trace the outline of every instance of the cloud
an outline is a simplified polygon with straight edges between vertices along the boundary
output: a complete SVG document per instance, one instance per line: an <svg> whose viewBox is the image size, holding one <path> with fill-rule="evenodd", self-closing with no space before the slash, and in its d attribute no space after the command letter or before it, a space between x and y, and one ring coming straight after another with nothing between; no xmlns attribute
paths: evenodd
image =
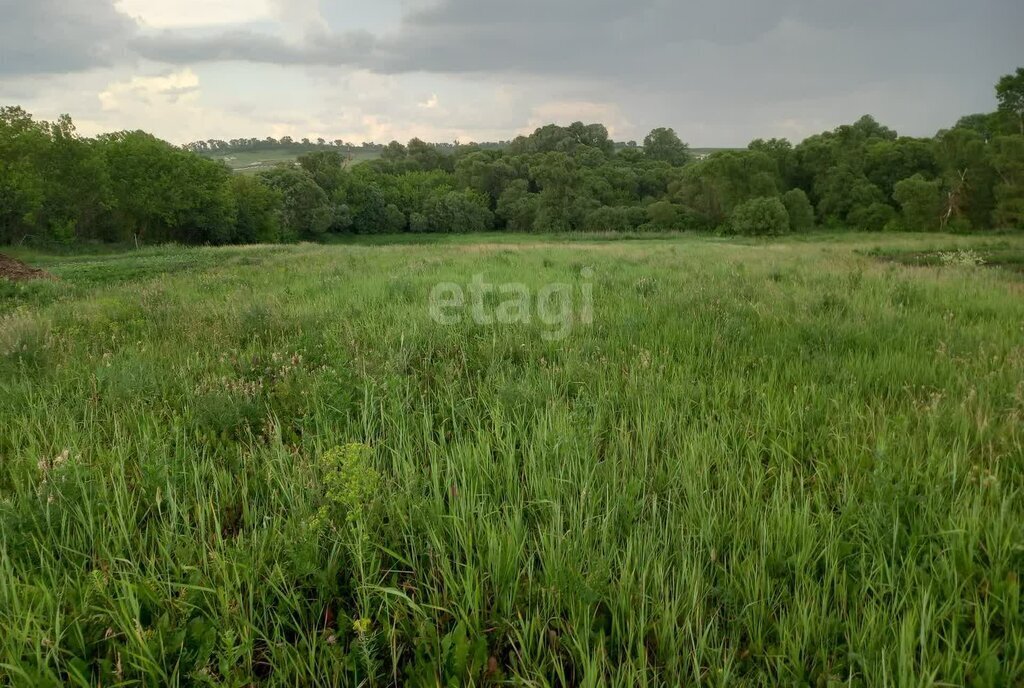
<svg viewBox="0 0 1024 688"><path fill-rule="evenodd" d="M300 40L309 35L321 35L329 32L329 27L320 10L320 0L270 0L275 18L284 28L284 34L294 40Z"/></svg>
<svg viewBox="0 0 1024 688"><path fill-rule="evenodd" d="M135 47L146 57L170 60L209 60L234 59L256 62L350 66L388 73L423 71L447 73L520 73L622 78L647 74L692 73L698 67L715 67L700 59L707 47L745 50L783 32L803 31L809 37L828 35L840 39L840 48L855 44L869 64L880 54L899 63L902 34L933 30L981 39L989 29L1021 24L1024 12L1018 0L978 0L970 6L953 0L904 0L884 3L874 0L851 4L840 0L720 0L716 1L636 0L627 4L616 0L449 0L410 6L396 32L375 34L364 32L330 32L315 0L301 0L279 14L306 30L302 37L232 32L188 38L168 34L141 38ZM827 52L802 56L804 69L814 69L815 61L829 56Z"/></svg>
<svg viewBox="0 0 1024 688"><path fill-rule="evenodd" d="M136 79L166 78L187 69L203 78L213 70L221 75L215 86L187 97L216 102L244 122L263 123L266 129L307 126L300 134L459 138L508 137L545 120L602 120L621 138L640 138L653 126L673 126L695 145L741 145L754 136L784 135L795 138L853 120L867 111L904 133L927 136L967 112L991 109L993 80L1024 62L1019 30L1024 23L1024 4L1017 0L865 0L855 3L839 0L524 0L235 0L116 0L44 0L32 3L10 4L0 29L0 99L46 88L58 75L112 67L120 73L90 95L108 93L117 102L167 102L167 97L130 84ZM185 131L154 108L132 111L169 130ZM302 102L281 93L291 82L305 84ZM267 102L292 102L290 110L268 112ZM220 131L231 117L206 125ZM115 115L110 107L91 116Z"/></svg>
<svg viewBox="0 0 1024 688"><path fill-rule="evenodd" d="M271 0L116 0L115 6L117 10L135 19L143 26L157 29L203 27L254 22L270 19L274 15Z"/></svg>
<svg viewBox="0 0 1024 688"><path fill-rule="evenodd" d="M136 26L132 20L116 10L109 1L101 0L0 0L0 76L77 72L126 61L132 58L125 48L123 37L134 33Z"/></svg>
<svg viewBox="0 0 1024 688"><path fill-rule="evenodd" d="M116 110L124 108L127 99L139 104L150 106L172 105L182 102L193 102L199 97L199 77L190 69L186 69L157 76L136 76L126 81L113 82L98 96L103 110Z"/></svg>
<svg viewBox="0 0 1024 688"><path fill-rule="evenodd" d="M338 34L313 33L301 41L290 41L277 36L246 29L225 31L214 36L165 31L156 34L135 36L131 43L133 50L146 59L175 64L220 61L235 61L279 65L322 66L360 66L365 62L370 62L377 45L376 37L365 31L355 31Z"/></svg>

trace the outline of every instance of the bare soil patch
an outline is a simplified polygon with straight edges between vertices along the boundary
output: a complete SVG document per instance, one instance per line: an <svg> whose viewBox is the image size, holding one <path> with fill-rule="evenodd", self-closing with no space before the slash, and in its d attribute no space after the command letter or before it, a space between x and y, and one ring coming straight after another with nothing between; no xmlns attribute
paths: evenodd
<svg viewBox="0 0 1024 688"><path fill-rule="evenodd" d="M14 281L18 281L34 279L53 279L52 275L40 269L32 267L20 261L0 253L0 278L5 278Z"/></svg>

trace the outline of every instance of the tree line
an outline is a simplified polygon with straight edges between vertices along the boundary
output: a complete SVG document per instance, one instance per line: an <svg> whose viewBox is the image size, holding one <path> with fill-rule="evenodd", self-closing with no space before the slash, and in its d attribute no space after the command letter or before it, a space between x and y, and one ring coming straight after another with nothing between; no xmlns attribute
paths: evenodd
<svg viewBox="0 0 1024 688"><path fill-rule="evenodd" d="M337 150L347 153L379 154L384 148L386 144L371 142L354 143L338 139L328 140L322 137L311 139L307 137L296 139L289 136L284 136L278 139L273 137L259 138L240 138L227 140L213 139L201 140L188 143L183 146L185 150L207 155L254 151L258 152L284 150L288 152L306 153L321 150ZM498 142L472 143L471 146L486 149L501 149L508 145L507 140ZM459 141L431 144L440 150L447 152L453 152L462 146Z"/></svg>
<svg viewBox="0 0 1024 688"><path fill-rule="evenodd" d="M175 147L141 131L118 132L91 138L79 136L67 115L54 122L38 121L19 107L0 108L0 242L167 241L216 244L316 240L333 233L466 232L501 230L520 232L572 232L692 230L767 235L806 231L817 225L865 230L964 231L992 228L1024 228L1024 67L998 81L998 111L968 116L931 138L903 137L868 116L794 145L785 139L755 140L744 150L720 151L698 160L671 128L654 129L640 145L615 145L603 124L548 125L501 145L434 145L416 139L379 146L379 158L348 167L345 142L301 142L312 148L296 161L250 176L233 173L227 166L198 153L258 145L259 139L243 139Z"/></svg>

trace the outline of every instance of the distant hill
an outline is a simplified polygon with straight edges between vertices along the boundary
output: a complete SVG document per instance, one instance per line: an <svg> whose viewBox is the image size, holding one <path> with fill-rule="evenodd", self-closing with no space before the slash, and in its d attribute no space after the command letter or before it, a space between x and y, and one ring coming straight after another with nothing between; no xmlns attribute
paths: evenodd
<svg viewBox="0 0 1024 688"><path fill-rule="evenodd" d="M225 162L232 170L242 173L254 173L281 164L293 163L303 154L323 150L338 151L347 157L349 165L379 158L384 147L381 143L356 145L332 143L289 143L243 140L239 142L207 141L186 144L186 148L209 158ZM715 152L736 149L722 148L690 148L695 157L701 158ZM468 144L483 149L504 149L509 142L488 142ZM457 149L454 144L439 144L440 148L453 152ZM616 143L616 151L629 147L626 143Z"/></svg>
<svg viewBox="0 0 1024 688"><path fill-rule="evenodd" d="M294 163L302 154L322 150L340 151L338 147L329 145L278 145L259 147L231 147L214 150L203 150L195 151L206 157L224 162L234 171L244 173L253 173L281 164ZM350 164L374 159L380 156L380 149L347 149L341 148L340 152L348 158Z"/></svg>

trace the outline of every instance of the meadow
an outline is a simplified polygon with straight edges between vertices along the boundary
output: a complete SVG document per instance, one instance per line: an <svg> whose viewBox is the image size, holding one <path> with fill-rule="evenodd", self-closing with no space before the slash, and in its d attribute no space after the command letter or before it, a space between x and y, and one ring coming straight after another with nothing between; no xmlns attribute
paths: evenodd
<svg viewBox="0 0 1024 688"><path fill-rule="evenodd" d="M206 157L223 162L235 172L253 174L263 170L269 170L280 164L296 164L299 157L309 151L304 148L273 147L264 149L248 150L234 150L224 153L207 153ZM345 154L351 157L346 162L346 166L379 158L378 153L359 151Z"/></svg>
<svg viewBox="0 0 1024 688"><path fill-rule="evenodd" d="M1024 280L1019 269L1024 235L848 234L766 240L701 236L560 238L539 236L383 237L337 244L211 248L160 247L62 256L21 250L13 253L58 277L0 286L0 684L104 686L821 685L1020 685L1024 678L1024 500ZM593 289L592 324L577 318L561 340L546 323L440 324L430 315L429 294L438 283L468 284L473 274L538 290L552 282ZM931 260L941 253L999 260Z"/></svg>

